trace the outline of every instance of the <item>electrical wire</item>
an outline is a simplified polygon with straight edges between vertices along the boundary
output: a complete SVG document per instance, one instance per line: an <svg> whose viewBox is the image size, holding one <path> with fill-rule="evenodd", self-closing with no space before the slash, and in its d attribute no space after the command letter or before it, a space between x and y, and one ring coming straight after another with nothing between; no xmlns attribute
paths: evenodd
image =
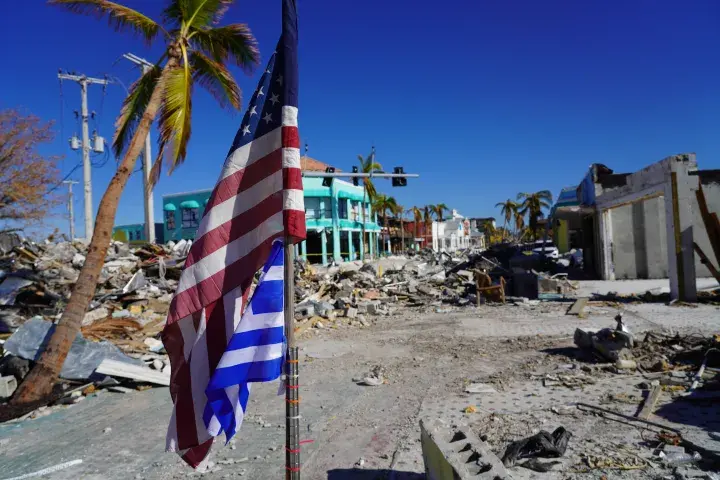
<svg viewBox="0 0 720 480"><path fill-rule="evenodd" d="M76 170L82 166L82 162L81 162L76 165L76 166L72 168L68 174L58 183L47 191L46 194L50 194L51 193L62 185L64 181L66 181Z"/></svg>

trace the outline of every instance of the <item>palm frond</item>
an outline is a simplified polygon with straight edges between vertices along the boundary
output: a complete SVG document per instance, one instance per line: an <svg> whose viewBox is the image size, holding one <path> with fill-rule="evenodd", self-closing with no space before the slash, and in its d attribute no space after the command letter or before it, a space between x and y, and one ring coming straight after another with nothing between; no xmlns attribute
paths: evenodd
<svg viewBox="0 0 720 480"><path fill-rule="evenodd" d="M187 28L200 28L218 22L222 17L233 0L183 0L184 5L183 12L183 20Z"/></svg>
<svg viewBox="0 0 720 480"><path fill-rule="evenodd" d="M117 157L121 157L122 152L126 149L149 102L153 92L157 87L162 71L160 67L156 65L131 85L129 93L123 102L120 114L115 123L116 129L113 141L113 151Z"/></svg>
<svg viewBox="0 0 720 480"><path fill-rule="evenodd" d="M192 68L193 80L206 90L212 95L222 108L226 108L229 106L235 109L239 109L241 100L240 89L235 80L230 72L222 63L216 62L200 52L190 52L189 59Z"/></svg>
<svg viewBox="0 0 720 480"><path fill-rule="evenodd" d="M247 25L243 24L232 24L223 27L196 29L188 37L191 45L194 49L198 49L204 52L211 58L217 62L222 63L229 61L242 68L246 73L250 73L259 62L260 56L256 41Z"/></svg>
<svg viewBox="0 0 720 480"><path fill-rule="evenodd" d="M161 150L168 150L165 156L165 164L169 167L168 174L185 161L187 144L191 134L191 126L190 122L192 105L191 98L193 81L188 64L170 69L165 73L166 77L164 81L164 100L158 116L159 132L159 144Z"/></svg>
<svg viewBox="0 0 720 480"><path fill-rule="evenodd" d="M164 31L160 25L150 18L124 5L106 0L49 0L49 4L63 7L72 12L81 14L92 15L102 18L104 15L108 15L110 25L118 31L130 31L143 37L149 45L160 30Z"/></svg>

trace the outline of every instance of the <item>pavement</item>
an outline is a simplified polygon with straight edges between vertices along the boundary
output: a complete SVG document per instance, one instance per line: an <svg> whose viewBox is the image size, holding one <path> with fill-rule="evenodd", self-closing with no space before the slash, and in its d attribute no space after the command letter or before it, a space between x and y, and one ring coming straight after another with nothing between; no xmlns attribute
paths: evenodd
<svg viewBox="0 0 720 480"><path fill-rule="evenodd" d="M628 304L619 307L601 302L589 305L586 319L564 315L569 303L554 302L499 306L399 309L395 315L379 318L368 328L346 327L314 329L301 338L301 439L313 441L302 446L303 478L311 480L377 479L414 480L424 478L418 422L422 415L459 415L459 408L469 401L462 391L467 382L501 377L511 372L548 356L543 350L568 343L576 327L595 328L614 326L613 317L621 308L627 325L635 332L653 329L668 329L685 333L707 334L720 332L720 310L714 305L668 306L661 304ZM172 454L164 453L165 435L171 407L168 388L157 388L126 394L104 392L42 418L0 425L0 480L10 479L80 458L83 462L43 477L55 479L163 479L199 476ZM253 390L247 417L235 441L228 446L219 440L214 447L211 471L201 476L210 479L233 478L267 479L284 477L284 402L277 395L277 383L257 385ZM516 380L506 390L512 394L489 399L508 410L525 402L530 385ZM352 379L378 365L386 370L387 384L373 387L355 385ZM587 392L590 398L602 390L602 384Z"/></svg>

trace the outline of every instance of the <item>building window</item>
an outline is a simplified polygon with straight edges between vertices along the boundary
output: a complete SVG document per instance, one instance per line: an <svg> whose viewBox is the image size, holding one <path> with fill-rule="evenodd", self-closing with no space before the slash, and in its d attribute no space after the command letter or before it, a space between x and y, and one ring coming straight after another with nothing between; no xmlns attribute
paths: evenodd
<svg viewBox="0 0 720 480"><path fill-rule="evenodd" d="M332 199L329 197L324 199L323 203L322 218L328 219L332 219Z"/></svg>
<svg viewBox="0 0 720 480"><path fill-rule="evenodd" d="M351 209L350 220L355 221L360 221L361 219L359 211L359 202L351 202L350 205Z"/></svg>
<svg viewBox="0 0 720 480"><path fill-rule="evenodd" d="M342 219L348 219L347 200L345 199L339 199L338 202L338 208L339 218Z"/></svg>
<svg viewBox="0 0 720 480"><path fill-rule="evenodd" d="M173 211L165 211L165 219L166 225L168 230L173 230L176 228L175 223L175 212Z"/></svg>
<svg viewBox="0 0 720 480"><path fill-rule="evenodd" d="M306 218L310 219L314 219L321 218L322 213L320 209L320 199L316 197L306 197L305 200L305 208Z"/></svg>
<svg viewBox="0 0 720 480"><path fill-rule="evenodd" d="M197 228L199 225L198 216L197 211L198 213L198 208L184 208L181 210L182 216L182 228L184 229Z"/></svg>

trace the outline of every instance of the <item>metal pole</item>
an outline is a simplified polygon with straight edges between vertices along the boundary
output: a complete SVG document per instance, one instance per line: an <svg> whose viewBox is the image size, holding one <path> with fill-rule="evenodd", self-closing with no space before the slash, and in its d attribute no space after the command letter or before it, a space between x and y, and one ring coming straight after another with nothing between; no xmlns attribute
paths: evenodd
<svg viewBox="0 0 720 480"><path fill-rule="evenodd" d="M143 169L144 204L145 222L145 238L150 243L155 243L154 212L154 203L153 192L149 187L149 183L151 167L151 145L150 132L149 130L145 140L144 152ZM131 53L122 55L124 58L136 64L141 66L143 75L147 73L154 65L150 62Z"/></svg>
<svg viewBox="0 0 720 480"><path fill-rule="evenodd" d="M74 214L73 197L72 185L79 182L73 181L68 181L70 180L62 182L68 185L68 200L69 222L69 232L71 242L75 239Z"/></svg>
<svg viewBox="0 0 720 480"><path fill-rule="evenodd" d="M284 293L284 309L285 331L287 343L286 370L285 386L286 390L286 480L300 480L299 405L299 387L298 378L299 374L298 363L298 349L295 338L294 323L294 246L290 244L290 239L286 237L284 247L284 274L285 278Z"/></svg>
<svg viewBox="0 0 720 480"><path fill-rule="evenodd" d="M92 198L91 175L89 132L89 120L87 94L88 81L85 77L80 80L81 90L81 106L82 128L82 148L83 170L84 196L85 230L85 236L88 241L93 237L93 217Z"/></svg>

